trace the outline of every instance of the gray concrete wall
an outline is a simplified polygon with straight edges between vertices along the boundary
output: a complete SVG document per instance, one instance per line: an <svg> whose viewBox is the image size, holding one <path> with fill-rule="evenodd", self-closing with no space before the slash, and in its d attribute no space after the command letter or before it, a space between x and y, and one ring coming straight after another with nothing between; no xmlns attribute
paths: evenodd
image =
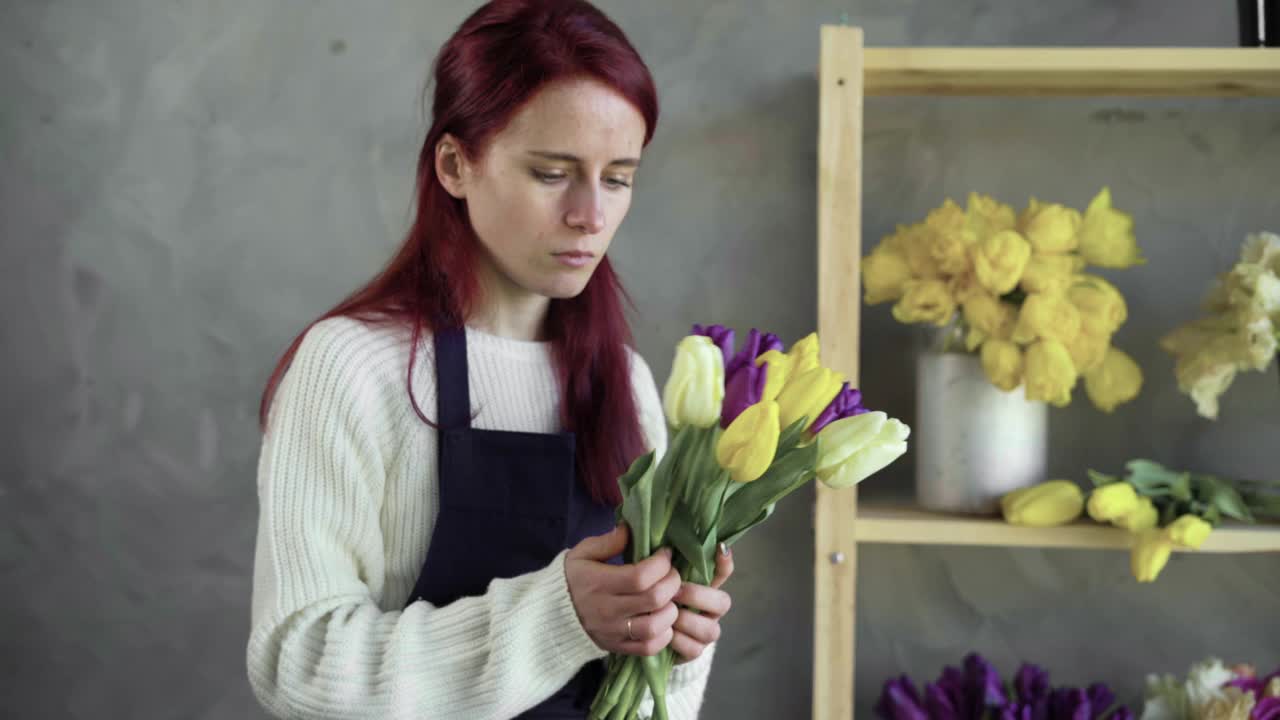
<svg viewBox="0 0 1280 720"><path fill-rule="evenodd" d="M258 718L243 668L255 521L256 406L265 376L287 338L380 267L406 228L414 158L425 126L419 96L430 58L474 2L178 2L19 0L5 3L0 28L0 346L3 350L0 433L1 715L26 718ZM819 25L850 18L878 45L1233 45L1234 4L1179 0L734 1L602 1L652 64L665 110L614 254L643 314L635 323L641 349L663 379L673 344L693 320L766 327L792 340L815 326L816 45ZM1081 207L1103 183L1132 214L1150 265L1114 276L1130 300L1131 317L1118 339L1144 366L1148 382L1140 400L1107 417L1082 402L1051 414L1053 474L1081 478L1086 466L1115 469L1132 456L1211 471L1262 476L1280 460L1280 390L1274 372L1240 377L1215 424L1196 418L1154 341L1190 313L1212 273L1229 264L1245 232L1280 227L1280 105L1270 100L941 100L872 98L866 105L864 237L870 242L951 197L984 190L1021 207L1029 194ZM975 648L1009 672L1022 659L1044 664L1063 682L1111 681L1135 703L1146 671L1179 671L1208 653L1274 666L1280 662L1280 561L1275 557L1178 556L1154 586L1133 583L1124 553L908 547L870 547L860 554L858 714L864 718L884 677L906 671L923 680ZM812 590L810 496L791 499L770 524L738 547L735 600L708 692L705 717L806 717L809 711ZM878 307L863 310L864 384L868 401L912 422L911 333ZM913 467L910 455L864 487L868 495L908 495Z"/></svg>

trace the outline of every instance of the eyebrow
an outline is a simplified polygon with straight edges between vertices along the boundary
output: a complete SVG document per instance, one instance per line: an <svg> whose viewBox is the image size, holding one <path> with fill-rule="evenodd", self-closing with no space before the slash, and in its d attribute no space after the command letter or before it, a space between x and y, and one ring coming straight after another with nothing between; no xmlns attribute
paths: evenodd
<svg viewBox="0 0 1280 720"><path fill-rule="evenodd" d="M545 151L530 151L529 154L535 156L545 159L576 163L581 163L581 158L571 154L565 153ZM634 168L638 167L640 163L639 159L635 158L619 158L610 162L608 166L622 166Z"/></svg>

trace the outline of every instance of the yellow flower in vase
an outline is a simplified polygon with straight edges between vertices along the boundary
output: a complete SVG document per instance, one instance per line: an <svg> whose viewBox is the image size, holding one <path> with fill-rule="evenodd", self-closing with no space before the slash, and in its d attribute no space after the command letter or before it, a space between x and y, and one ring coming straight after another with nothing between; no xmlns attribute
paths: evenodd
<svg viewBox="0 0 1280 720"><path fill-rule="evenodd" d="M1016 214L1014 208L1006 204L999 202L989 195L970 192L968 196L966 214L967 226L974 234L975 241L980 241L1000 231L1014 229L1016 225Z"/></svg>
<svg viewBox="0 0 1280 720"><path fill-rule="evenodd" d="M977 329L987 337L1002 340L1010 340L1018 317L1018 309L1015 305L1002 301L988 292L980 290L971 294L963 303L963 314L965 322L972 328Z"/></svg>
<svg viewBox="0 0 1280 720"><path fill-rule="evenodd" d="M862 259L861 266L865 302L870 305L899 299L903 295L905 283L912 278L911 269L903 253L882 243L869 255Z"/></svg>
<svg viewBox="0 0 1280 720"><path fill-rule="evenodd" d="M1016 287L1031 256L1031 246L1025 238L1014 230L1004 230L991 235L973 246L973 265L978 282L989 291L998 296L1009 292Z"/></svg>
<svg viewBox="0 0 1280 720"><path fill-rule="evenodd" d="M910 225L899 226L895 234L886 240L890 247L900 252L907 262L913 276L918 279L940 278L941 272L932 253L932 234L923 222Z"/></svg>
<svg viewBox="0 0 1280 720"><path fill-rule="evenodd" d="M1114 209L1109 188L1104 187L1091 201L1085 212L1079 234L1080 238L1079 245L1081 254L1089 264L1111 268L1125 268L1145 263L1133 232L1133 219L1131 215Z"/></svg>
<svg viewBox="0 0 1280 720"><path fill-rule="evenodd" d="M937 278L927 280L914 280L906 282L904 295L894 306L892 312L895 319L903 323L928 323L941 327L950 322L956 310L955 300L949 291L947 283Z"/></svg>
<svg viewBox="0 0 1280 720"><path fill-rule="evenodd" d="M1104 412L1110 413L1120 404L1131 401L1138 395L1143 383L1143 375L1141 369L1130 355L1111 346L1107 351L1100 365L1084 373L1086 393L1095 406Z"/></svg>
<svg viewBox="0 0 1280 720"><path fill-rule="evenodd" d="M1096 336L1108 336L1115 332L1127 319L1127 307L1123 296L1116 287L1102 277L1089 274L1079 274L1074 280L1067 292L1067 296L1080 313L1082 328Z"/></svg>
<svg viewBox="0 0 1280 720"><path fill-rule="evenodd" d="M1074 281L1075 275L1083 266L1083 261L1078 255L1066 254L1051 254L1035 253L1031 257L1018 284L1025 293L1062 293L1067 291Z"/></svg>
<svg viewBox="0 0 1280 720"><path fill-rule="evenodd" d="M1015 341L1029 343L1038 338L1066 343L1074 339L1080 330L1081 321L1079 311L1064 295L1047 293L1034 293L1027 296L1021 307L1013 335Z"/></svg>
<svg viewBox="0 0 1280 720"><path fill-rule="evenodd" d="M1078 371L1083 374L1093 370L1101 365L1110 347L1110 336L1097 336L1083 327L1071 341L1065 344Z"/></svg>
<svg viewBox="0 0 1280 720"><path fill-rule="evenodd" d="M1049 254L1070 252L1078 246L1078 233L1082 220L1081 214L1076 210L1057 203L1041 203L1032 197L1028 207L1018 219L1018 229L1029 242L1036 252Z"/></svg>
<svg viewBox="0 0 1280 720"><path fill-rule="evenodd" d="M981 365L986 376L995 387L1007 392L1016 389L1023 381L1023 352L1017 345L1007 340L990 339L982 344L980 354Z"/></svg>
<svg viewBox="0 0 1280 720"><path fill-rule="evenodd" d="M1078 379L1078 375L1069 353L1061 342L1053 340L1039 340L1028 346L1025 357L1025 392L1028 400L1047 402L1058 407L1069 405L1071 393Z"/></svg>

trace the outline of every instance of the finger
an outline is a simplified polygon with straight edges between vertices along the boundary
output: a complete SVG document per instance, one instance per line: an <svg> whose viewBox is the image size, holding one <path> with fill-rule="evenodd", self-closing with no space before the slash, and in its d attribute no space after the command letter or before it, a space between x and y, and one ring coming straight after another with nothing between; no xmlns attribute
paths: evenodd
<svg viewBox="0 0 1280 720"><path fill-rule="evenodd" d="M627 655L652 656L657 654L671 643L674 633L671 628L667 628L662 634L652 639L639 641L623 641L616 646L616 652Z"/></svg>
<svg viewBox="0 0 1280 720"><path fill-rule="evenodd" d="M701 655L706 649L706 645L691 637L678 631L674 631L670 645L673 651L679 656L676 664L681 664L695 659Z"/></svg>
<svg viewBox="0 0 1280 720"><path fill-rule="evenodd" d="M716 568L715 575L710 585L713 588L719 588L727 581L734 571L734 563L732 551L726 544L720 543L720 551L716 555Z"/></svg>
<svg viewBox="0 0 1280 720"><path fill-rule="evenodd" d="M610 532L586 538L581 541L570 551L569 556L603 562L617 555L625 550L629 539L629 528L624 524L618 524Z"/></svg>
<svg viewBox="0 0 1280 720"><path fill-rule="evenodd" d="M716 619L725 616L731 607L731 598L729 594L722 590L700 585L693 583L683 583L673 598L675 603Z"/></svg>
<svg viewBox="0 0 1280 720"><path fill-rule="evenodd" d="M721 627L719 622L714 618L692 612L688 610L680 610L673 625L676 635L685 635L704 645L710 644L718 640L721 634Z"/></svg>
<svg viewBox="0 0 1280 720"><path fill-rule="evenodd" d="M626 620L618 623L622 638L629 641L645 641L660 637L674 626L679 614L679 610L672 602L652 613L631 617L631 637L627 637Z"/></svg>
<svg viewBox="0 0 1280 720"><path fill-rule="evenodd" d="M617 595L612 598L611 616L622 618L650 613L660 609L672 603L682 586L682 582L677 571L673 568L668 571L667 576L644 591L640 593Z"/></svg>
<svg viewBox="0 0 1280 720"><path fill-rule="evenodd" d="M637 563L618 566L602 564L600 568L602 579L600 586L604 591L618 595L627 595L644 593L668 576L671 571L671 549L665 547L649 557Z"/></svg>

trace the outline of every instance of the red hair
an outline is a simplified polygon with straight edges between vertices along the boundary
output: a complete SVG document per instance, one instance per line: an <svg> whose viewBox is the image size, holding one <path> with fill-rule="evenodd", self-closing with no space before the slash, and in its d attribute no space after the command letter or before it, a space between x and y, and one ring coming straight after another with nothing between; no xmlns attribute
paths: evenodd
<svg viewBox="0 0 1280 720"><path fill-rule="evenodd" d="M546 84L573 77L588 77L608 85L634 105L646 120L645 146L651 140L659 113L656 92L649 70L621 30L602 12L584 0L493 0L468 17L442 48L434 64L433 121L423 143L417 164L416 215L402 246L379 274L311 324L333 316L348 316L375 323L397 323L413 328L407 386L414 411L429 424L412 393L412 375L420 336L438 321L456 327L470 317L481 291L476 272L477 242L464 202L446 193L436 173L435 147L446 132L457 138L468 157L479 157L490 139ZM578 297L551 300L547 321L561 392L561 419L565 430L575 432L577 478L596 501L617 506L622 501L616 479L645 448L632 387L628 347L633 341L622 303L626 293L606 256ZM296 337L276 366L262 396L259 420L264 431L273 394L310 325Z"/></svg>

